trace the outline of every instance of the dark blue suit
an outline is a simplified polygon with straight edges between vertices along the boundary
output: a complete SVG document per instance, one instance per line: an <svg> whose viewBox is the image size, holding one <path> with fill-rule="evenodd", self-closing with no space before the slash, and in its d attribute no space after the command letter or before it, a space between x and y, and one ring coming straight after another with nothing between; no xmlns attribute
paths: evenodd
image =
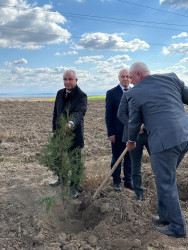
<svg viewBox="0 0 188 250"><path fill-rule="evenodd" d="M137 196L143 195L144 189L142 183L142 175L141 171L142 159L144 145L150 155L148 143L148 135L146 130L144 128L144 132L143 134L139 134L138 140L136 142L136 147L134 150L130 151L131 164L132 166L131 170L133 183L134 190ZM126 92L124 92L123 96L122 96L117 115L119 119L124 126L122 141L125 143L128 141L128 126L129 114L128 102L126 96Z"/></svg>
<svg viewBox="0 0 188 250"><path fill-rule="evenodd" d="M119 84L117 86L107 91L106 96L106 110L105 117L106 121L107 133L108 137L114 135L115 135L115 143L111 143L112 152L112 156L111 167L113 167L113 166L125 148L126 147L125 143L122 142L123 130L123 125L119 120L117 117L117 113L120 102L123 92ZM130 183L131 181L131 164L130 157L129 153L127 153L124 158L123 166L124 174L124 182L126 183ZM121 181L120 174L121 176L121 165L120 163L112 175L113 177L114 184L119 184Z"/></svg>

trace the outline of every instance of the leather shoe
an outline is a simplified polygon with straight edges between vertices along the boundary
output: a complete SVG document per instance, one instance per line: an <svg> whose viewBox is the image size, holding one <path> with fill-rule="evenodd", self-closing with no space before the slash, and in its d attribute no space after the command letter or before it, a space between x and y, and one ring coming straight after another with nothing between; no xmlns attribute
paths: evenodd
<svg viewBox="0 0 188 250"><path fill-rule="evenodd" d="M114 184L114 190L117 192L121 192L121 188L120 184Z"/></svg>
<svg viewBox="0 0 188 250"><path fill-rule="evenodd" d="M155 231L156 230L161 233L168 236L172 237L181 238L185 238L186 236L186 234L176 234L168 229L168 226L163 226L165 227L155 227Z"/></svg>
<svg viewBox="0 0 188 250"><path fill-rule="evenodd" d="M50 186L55 187L60 185L60 180L58 179L57 181L51 182L49 184Z"/></svg>
<svg viewBox="0 0 188 250"><path fill-rule="evenodd" d="M136 194L135 200L139 201L143 200L143 195L141 194L137 195Z"/></svg>
<svg viewBox="0 0 188 250"><path fill-rule="evenodd" d="M152 222L156 225L167 225L170 224L166 221L164 221L160 220L159 216L153 216L152 218Z"/></svg>
<svg viewBox="0 0 188 250"><path fill-rule="evenodd" d="M124 183L124 187L130 189L130 190L134 190L132 182L126 182L128 183Z"/></svg>

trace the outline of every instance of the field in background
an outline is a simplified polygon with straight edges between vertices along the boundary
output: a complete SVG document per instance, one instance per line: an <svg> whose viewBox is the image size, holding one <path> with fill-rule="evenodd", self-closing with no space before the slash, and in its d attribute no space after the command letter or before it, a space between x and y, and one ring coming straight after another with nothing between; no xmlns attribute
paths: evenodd
<svg viewBox="0 0 188 250"><path fill-rule="evenodd" d="M110 143L107 139L105 120L105 100L90 100L85 118L84 130L85 138L85 145L84 149L86 173L87 178L79 193L78 199L73 200L67 212L66 217L61 202L57 203L49 214L44 213L45 207L38 204L39 199L56 194L59 189L50 187L49 182L56 179L45 167L39 165L37 158L39 156L41 147L47 142L48 136L52 134L51 123L54 103L47 98L21 98L1 101L0 115L1 119L0 128L0 191L1 195L0 202L0 249L9 250L17 249L56 250L125 250L147 250L151 249L160 250L187 250L188 239L173 239L162 235L153 229L154 225L151 220L153 214L157 215L157 197L154 179L150 164L150 159L145 149L142 168L143 174L143 181L145 189L144 200L140 202L134 200L135 195L133 191L124 188L122 183L122 193L114 192L111 179L101 192L101 196L96 199L83 211L79 211L79 206L83 200L91 196L110 170L111 152ZM186 155L177 171L177 180L182 209L186 221L188 224L188 155Z"/></svg>
<svg viewBox="0 0 188 250"><path fill-rule="evenodd" d="M101 95L97 96L88 96L88 100L103 100L107 97L104 95ZM49 98L48 101L55 101L55 98Z"/></svg>

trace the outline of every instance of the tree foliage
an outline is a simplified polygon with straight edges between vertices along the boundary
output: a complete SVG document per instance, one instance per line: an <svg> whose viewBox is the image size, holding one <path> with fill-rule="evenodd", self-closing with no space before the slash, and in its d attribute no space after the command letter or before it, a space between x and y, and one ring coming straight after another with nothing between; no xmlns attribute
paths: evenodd
<svg viewBox="0 0 188 250"><path fill-rule="evenodd" d="M58 124L59 124L59 128L55 132L53 136L49 136L48 141L42 148L39 159L39 163L44 166L49 170L52 171L55 176L59 176L61 184L62 197L64 201L66 196L70 196L70 189L78 188L83 180L85 176L84 175L84 167L83 158L81 154L81 149L73 147L75 135L74 130L67 127L68 121L72 119L68 114L66 118L63 114L60 117ZM46 203L46 197L44 201Z"/></svg>

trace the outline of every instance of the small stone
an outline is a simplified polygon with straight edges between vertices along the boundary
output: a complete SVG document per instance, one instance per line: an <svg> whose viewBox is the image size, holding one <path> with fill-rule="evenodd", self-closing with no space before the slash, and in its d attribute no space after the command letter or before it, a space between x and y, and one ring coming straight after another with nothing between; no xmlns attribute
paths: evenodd
<svg viewBox="0 0 188 250"><path fill-rule="evenodd" d="M120 208L118 207L114 207L114 211L117 212L121 211L120 210Z"/></svg>
<svg viewBox="0 0 188 250"><path fill-rule="evenodd" d="M135 239L132 243L132 247L136 248L140 248L141 246L141 241L139 239Z"/></svg>
<svg viewBox="0 0 188 250"><path fill-rule="evenodd" d="M18 226L17 232L18 234L21 233L21 226Z"/></svg>
<svg viewBox="0 0 188 250"><path fill-rule="evenodd" d="M26 236L28 234L26 230L23 230L23 235Z"/></svg>
<svg viewBox="0 0 188 250"><path fill-rule="evenodd" d="M130 228L131 232L136 233L138 229L138 228L132 225L130 225Z"/></svg>
<svg viewBox="0 0 188 250"><path fill-rule="evenodd" d="M109 211L110 206L109 203L103 203L100 209L101 213L105 213Z"/></svg>
<svg viewBox="0 0 188 250"><path fill-rule="evenodd" d="M64 233L62 233L59 237L59 241L63 243L64 242L66 241L67 237L68 236Z"/></svg>
<svg viewBox="0 0 188 250"><path fill-rule="evenodd" d="M140 229L140 234L142 235L146 234L146 230L143 228Z"/></svg>
<svg viewBox="0 0 188 250"><path fill-rule="evenodd" d="M88 242L89 244L94 245L95 245L98 239L95 235L91 235L90 237L89 235Z"/></svg>
<svg viewBox="0 0 188 250"><path fill-rule="evenodd" d="M75 244L71 243L68 244L62 247L64 248L61 249L66 250L78 250L78 248Z"/></svg>
<svg viewBox="0 0 188 250"><path fill-rule="evenodd" d="M35 236L33 240L35 243L39 243L43 241L45 238L45 237L40 231L39 234Z"/></svg>
<svg viewBox="0 0 188 250"><path fill-rule="evenodd" d="M93 250L96 249L92 247L87 244L83 246L78 250Z"/></svg>
<svg viewBox="0 0 188 250"><path fill-rule="evenodd" d="M49 242L47 246L45 246L45 250L54 250L55 249L56 250L61 249L61 244L54 242L50 243Z"/></svg>

